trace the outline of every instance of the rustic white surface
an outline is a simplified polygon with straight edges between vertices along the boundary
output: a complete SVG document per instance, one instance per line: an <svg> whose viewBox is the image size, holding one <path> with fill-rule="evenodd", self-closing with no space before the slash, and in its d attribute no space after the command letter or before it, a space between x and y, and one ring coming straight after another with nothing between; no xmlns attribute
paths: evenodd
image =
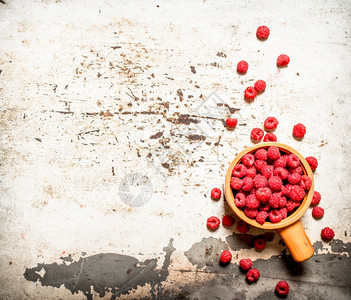
<svg viewBox="0 0 351 300"><path fill-rule="evenodd" d="M321 192L326 215L319 221L313 220L310 209L302 220L312 243L320 239L320 229L325 226L333 227L338 238L349 243L351 189L349 183L351 89L350 80L350 4L346 1L319 1L311 3L284 1L182 1L177 4L166 1L7 1L0 5L1 188L1 287L0 298L17 299L61 298L82 299L82 294L71 295L67 289L46 287L26 281L23 275L25 268L58 261L64 251L77 259L83 250L89 255L100 253L123 253L142 259L159 257L162 265L163 249L173 237L176 250L172 256L171 274L165 285L184 281L184 273L176 270L195 269L182 253L204 237L224 238L237 229L220 228L215 232L207 231L205 223L209 215L223 216L225 209L223 202L210 201L209 194L212 187L222 187L227 165L243 147L252 145L248 134L253 127L261 127L266 116L276 116L280 122L276 132L279 141L290 145L306 156L313 155L319 159L319 166L315 176L315 189ZM213 91L231 106L240 109L233 114L241 123L234 132L226 130L220 120L213 121L214 129L206 130L207 140L188 140L189 135L203 135L198 126L209 121L195 110ZM150 201L141 207L128 207L118 196L119 184L126 174L136 171L151 178L154 192ZM243 90L257 79L267 80L267 90L250 104L243 100ZM250 250L239 251L236 260L249 255L253 258L267 258L278 253L278 237L273 246L260 253ZM299 122L306 124L307 133L303 141L295 141L291 135L293 125ZM270 26L271 35L267 41L261 43L255 36L256 27L263 24ZM289 67L278 70L275 64L277 55L287 53L291 59ZM236 63L244 58L251 65L246 76L236 74ZM173 124L180 114L199 115L192 118L202 123ZM170 167L164 168L157 157L166 157ZM147 295L149 290L147 286L140 288L136 295ZM197 281L196 273L188 273L186 281ZM149 139L158 132L164 132L161 138ZM219 52L225 53L226 57L217 56Z"/></svg>

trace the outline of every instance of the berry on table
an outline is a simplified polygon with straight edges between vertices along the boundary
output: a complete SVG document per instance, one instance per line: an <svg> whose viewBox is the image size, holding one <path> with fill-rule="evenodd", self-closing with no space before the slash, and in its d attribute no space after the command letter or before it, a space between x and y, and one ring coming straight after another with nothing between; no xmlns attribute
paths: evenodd
<svg viewBox="0 0 351 300"><path fill-rule="evenodd" d="M230 262L232 258L232 255L230 251L226 250L224 250L221 255L220 257L220 261L222 264L226 264Z"/></svg>
<svg viewBox="0 0 351 300"><path fill-rule="evenodd" d="M314 171L315 171L318 166L318 162L316 158L312 156L308 156L310 157L306 157L306 160L310 166L313 172Z"/></svg>
<svg viewBox="0 0 351 300"><path fill-rule="evenodd" d="M223 216L222 220L222 224L227 227L229 227L233 225L234 223L235 222L233 217L229 215L224 215L226 216Z"/></svg>
<svg viewBox="0 0 351 300"><path fill-rule="evenodd" d="M314 218L319 219L323 217L324 213L324 209L321 207L317 207L319 206L315 207L312 210L312 215Z"/></svg>
<svg viewBox="0 0 351 300"><path fill-rule="evenodd" d="M270 34L270 30L267 26L263 25L257 28L256 35L259 39L264 40L268 38Z"/></svg>
<svg viewBox="0 0 351 300"><path fill-rule="evenodd" d="M266 85L265 81L261 80L257 80L254 85L255 90L259 93L259 92L263 92L265 90L266 86Z"/></svg>
<svg viewBox="0 0 351 300"><path fill-rule="evenodd" d="M255 141L261 141L264 135L264 133L262 129L258 128L253 128L251 131L251 138Z"/></svg>
<svg viewBox="0 0 351 300"><path fill-rule="evenodd" d="M260 275L260 274L259 270L258 270L254 268L251 269L247 272L246 277L247 279L250 283L255 282L259 279Z"/></svg>
<svg viewBox="0 0 351 300"><path fill-rule="evenodd" d="M249 65L246 61L242 60L243 61L239 61L237 65L237 69L238 73L243 74L245 74L248 70Z"/></svg>
<svg viewBox="0 0 351 300"><path fill-rule="evenodd" d="M226 123L227 127L233 129L237 126L238 120L234 118L228 118L227 120L226 118Z"/></svg>
<svg viewBox="0 0 351 300"><path fill-rule="evenodd" d="M264 126L267 131L276 129L277 125L279 124L278 120L274 117L268 117L264 122Z"/></svg>
<svg viewBox="0 0 351 300"><path fill-rule="evenodd" d="M303 124L299 123L295 125L294 124L293 131L293 136L298 139L302 139L305 136L306 132L306 128Z"/></svg>
<svg viewBox="0 0 351 300"><path fill-rule="evenodd" d="M251 259L243 259L241 260L240 260L239 264L242 270L246 271L250 270L252 266L252 262Z"/></svg>
<svg viewBox="0 0 351 300"><path fill-rule="evenodd" d="M275 134L271 133L266 133L263 139L264 142L277 142L277 138Z"/></svg>
<svg viewBox="0 0 351 300"><path fill-rule="evenodd" d="M262 251L266 246L266 241L264 239L260 238L256 238L254 241L254 248L259 251Z"/></svg>
<svg viewBox="0 0 351 300"><path fill-rule="evenodd" d="M244 234L248 232L249 230L249 226L246 222L242 221L239 221L237 225L237 229L239 232Z"/></svg>
<svg viewBox="0 0 351 300"><path fill-rule="evenodd" d="M250 86L246 88L244 94L245 98L250 100L254 99L257 95L257 92L254 87Z"/></svg>
<svg viewBox="0 0 351 300"><path fill-rule="evenodd" d="M277 66L280 67L284 67L288 65L290 61L290 60L289 56L285 55L286 54L282 54L278 56L277 61Z"/></svg>
<svg viewBox="0 0 351 300"><path fill-rule="evenodd" d="M220 199L221 195L221 190L218 188L213 188L211 191L211 195L212 199L216 200Z"/></svg>
<svg viewBox="0 0 351 300"><path fill-rule="evenodd" d="M215 217L216 216L212 216L207 219L207 226L211 229L215 229L219 227L220 223L220 222L219 218Z"/></svg>
<svg viewBox="0 0 351 300"><path fill-rule="evenodd" d="M283 296L287 295L289 292L289 284L285 281L279 281L276 286L275 289L275 291L278 295Z"/></svg>
<svg viewBox="0 0 351 300"><path fill-rule="evenodd" d="M329 240L333 239L333 238L335 235L334 231L332 231L334 230L328 227L326 227L321 230L321 234L322 238L329 241Z"/></svg>
<svg viewBox="0 0 351 300"><path fill-rule="evenodd" d="M311 202L311 206L315 206L318 205L321 199L321 195L318 191L314 191L313 197Z"/></svg>

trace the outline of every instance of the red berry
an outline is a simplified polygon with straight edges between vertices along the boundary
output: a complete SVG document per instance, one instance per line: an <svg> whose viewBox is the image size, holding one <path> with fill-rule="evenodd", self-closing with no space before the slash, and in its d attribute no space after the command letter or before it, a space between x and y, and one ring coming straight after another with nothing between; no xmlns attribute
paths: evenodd
<svg viewBox="0 0 351 300"><path fill-rule="evenodd" d="M300 206L300 202L291 201L287 201L286 207L288 212L292 212L296 207Z"/></svg>
<svg viewBox="0 0 351 300"><path fill-rule="evenodd" d="M250 99L250 100L255 98L257 96L257 92L254 87L250 86L249 88L248 86L245 90L244 95L246 99Z"/></svg>
<svg viewBox="0 0 351 300"><path fill-rule="evenodd" d="M235 128L237 126L238 120L234 118L230 118L226 119L226 125L230 128Z"/></svg>
<svg viewBox="0 0 351 300"><path fill-rule="evenodd" d="M288 178L288 182L293 185L298 184L299 184L301 179L301 175L298 173L293 173L289 175Z"/></svg>
<svg viewBox="0 0 351 300"><path fill-rule="evenodd" d="M246 271L250 270L252 266L252 262L251 259L243 259L241 260L240 260L239 264L242 270Z"/></svg>
<svg viewBox="0 0 351 300"><path fill-rule="evenodd" d="M237 69L238 73L243 74L245 74L248 70L249 65L248 64L246 61L242 60L243 61L239 61L237 65Z"/></svg>
<svg viewBox="0 0 351 300"><path fill-rule="evenodd" d="M234 177L232 177L230 181L230 184L232 188L236 190L240 190L243 184L243 182L240 178Z"/></svg>
<svg viewBox="0 0 351 300"><path fill-rule="evenodd" d="M261 202L259 208L260 212L265 211L263 212L268 212L270 209L270 207L268 203L266 202ZM258 217L257 215L256 219L257 221L257 217Z"/></svg>
<svg viewBox="0 0 351 300"><path fill-rule="evenodd" d="M207 219L207 226L211 229L215 229L219 227L220 223L220 222L219 218L215 217L216 216L212 216Z"/></svg>
<svg viewBox="0 0 351 300"><path fill-rule="evenodd" d="M281 221L283 216L282 215L278 210L271 210L269 213L269 218L272 223L277 223Z"/></svg>
<svg viewBox="0 0 351 300"><path fill-rule="evenodd" d="M268 117L264 122L264 126L267 131L276 129L277 125L279 124L278 120L274 117Z"/></svg>
<svg viewBox="0 0 351 300"><path fill-rule="evenodd" d="M253 128L251 132L251 138L255 141L261 141L264 135L264 133L262 129L258 128Z"/></svg>
<svg viewBox="0 0 351 300"><path fill-rule="evenodd" d="M305 136L306 132L306 128L303 124L299 123L295 125L294 124L293 131L293 136L298 139L302 139Z"/></svg>
<svg viewBox="0 0 351 300"><path fill-rule="evenodd" d="M257 216L258 212L257 208L253 209L251 209L247 207L244 210L244 214L249 218L253 219Z"/></svg>
<svg viewBox="0 0 351 300"><path fill-rule="evenodd" d="M290 195L290 193L292 185L290 184L286 184L285 186L283 185L281 189L282 194L285 196L289 197Z"/></svg>
<svg viewBox="0 0 351 300"><path fill-rule="evenodd" d="M220 262L224 264L226 264L230 262L232 258L232 255L230 251L226 250L224 250L221 255L220 258Z"/></svg>
<svg viewBox="0 0 351 300"><path fill-rule="evenodd" d="M328 227L326 227L321 230L321 235L323 239L328 240L332 240L335 235L334 231L332 231L334 230Z"/></svg>
<svg viewBox="0 0 351 300"><path fill-rule="evenodd" d="M279 206L281 195L281 193L273 193L271 197L268 202L269 206L273 208L278 208Z"/></svg>
<svg viewBox="0 0 351 300"><path fill-rule="evenodd" d="M306 175L302 175L301 178L300 185L303 189L308 190L309 190L312 185L312 181L311 178L310 178Z"/></svg>
<svg viewBox="0 0 351 300"><path fill-rule="evenodd" d="M286 164L287 157L284 155L282 156L273 162L273 166L276 168L280 167L285 168Z"/></svg>
<svg viewBox="0 0 351 300"><path fill-rule="evenodd" d="M248 192L252 190L253 186L253 179L251 177L247 176L243 178L243 184L242 189L243 191L247 191Z"/></svg>
<svg viewBox="0 0 351 300"><path fill-rule="evenodd" d="M247 168L242 164L238 164L234 166L233 170L232 175L239 178L246 176Z"/></svg>
<svg viewBox="0 0 351 300"><path fill-rule="evenodd" d="M310 157L306 157L306 160L310 166L313 172L314 171L315 171L318 166L318 162L316 158L312 156L308 156Z"/></svg>
<svg viewBox="0 0 351 300"><path fill-rule="evenodd" d="M304 188L303 190L299 185L293 185L289 194L290 200L295 201L300 201L304 198L305 194Z"/></svg>
<svg viewBox="0 0 351 300"><path fill-rule="evenodd" d="M275 134L271 133L266 133L263 139L264 142L277 142L277 138Z"/></svg>
<svg viewBox="0 0 351 300"><path fill-rule="evenodd" d="M286 54L283 54L279 55L277 59L277 63L278 67L283 67L288 65L290 61L290 60L289 56L285 55Z"/></svg>
<svg viewBox="0 0 351 300"><path fill-rule="evenodd" d="M321 207L317 207L319 206L315 207L312 210L312 215L313 217L318 219L323 217L324 213L324 209Z"/></svg>
<svg viewBox="0 0 351 300"><path fill-rule="evenodd" d="M256 189L257 187L257 189L262 187L266 187L267 185L267 181L266 177L265 177L262 175L259 174L257 175L253 178L253 182Z"/></svg>
<svg viewBox="0 0 351 300"><path fill-rule="evenodd" d="M245 234L246 233L249 231L249 226L246 222L242 221L239 221L237 226L237 230L241 233Z"/></svg>
<svg viewBox="0 0 351 300"><path fill-rule="evenodd" d="M280 158L281 155L278 147L276 146L270 146L268 149L268 158L272 160L276 160L276 159Z"/></svg>
<svg viewBox="0 0 351 300"><path fill-rule="evenodd" d="M259 80L255 82L254 87L257 92L263 92L265 90L266 86L265 80L264 82L263 80Z"/></svg>
<svg viewBox="0 0 351 300"><path fill-rule="evenodd" d="M279 295L284 296L288 294L289 292L289 284L285 281L279 281L276 286L275 289L276 293Z"/></svg>
<svg viewBox="0 0 351 300"><path fill-rule="evenodd" d="M255 194L251 194L247 196L246 199L245 203L247 208L251 209L255 209L258 208L260 203L256 197Z"/></svg>
<svg viewBox="0 0 351 300"><path fill-rule="evenodd" d="M251 283L257 281L259 278L260 274L258 270L254 268L253 268L249 270L246 275L247 280Z"/></svg>
<svg viewBox="0 0 351 300"><path fill-rule="evenodd" d="M260 224L262 225L262 223L263 225L265 221L268 216L268 213L265 211L259 211L259 212L256 217L256 221Z"/></svg>
<svg viewBox="0 0 351 300"><path fill-rule="evenodd" d="M256 168L253 166L249 168L248 167L246 175L249 177L254 178L256 175Z"/></svg>
<svg viewBox="0 0 351 300"><path fill-rule="evenodd" d="M288 212L286 207L284 207L280 209L279 211L280 215L281 213L282 219L284 219L288 216L287 215Z"/></svg>
<svg viewBox="0 0 351 300"><path fill-rule="evenodd" d="M272 176L268 181L268 185L271 190L274 191L280 191L282 186L282 180L277 176Z"/></svg>
<svg viewBox="0 0 351 300"><path fill-rule="evenodd" d="M311 202L311 206L315 206L318 205L321 199L321 195L318 191L314 191L313 197Z"/></svg>
<svg viewBox="0 0 351 300"><path fill-rule="evenodd" d="M287 201L286 197L282 196L281 196L279 200L279 206L277 207L282 208L286 207Z"/></svg>
<svg viewBox="0 0 351 300"><path fill-rule="evenodd" d="M220 199L221 195L221 190L218 188L213 188L211 191L211 195L212 199L216 200Z"/></svg>
<svg viewBox="0 0 351 300"><path fill-rule="evenodd" d="M273 172L274 176L278 176L281 180L283 180L287 179L289 175L289 171L286 169L282 167L279 167L275 168Z"/></svg>
<svg viewBox="0 0 351 300"><path fill-rule="evenodd" d="M294 168L290 168L289 171L292 173L297 173L301 175L302 175L303 172L301 167L299 166L298 166Z"/></svg>
<svg viewBox="0 0 351 300"><path fill-rule="evenodd" d="M253 165L255 161L255 156L253 154L249 153L248 153L244 155L241 162L247 167L249 167L253 166Z"/></svg>
<svg viewBox="0 0 351 300"><path fill-rule="evenodd" d="M246 198L244 194L239 192L235 196L234 202L237 207L241 208L245 207L246 203Z"/></svg>
<svg viewBox="0 0 351 300"><path fill-rule="evenodd" d="M258 149L255 153L255 158L259 160L267 160L268 156L267 154L267 150L266 150L262 148L260 149Z"/></svg>
<svg viewBox="0 0 351 300"><path fill-rule="evenodd" d="M271 190L267 187L260 187L262 188L258 188L255 192L255 194L258 200L262 202L266 202L271 198L272 194Z"/></svg>
<svg viewBox="0 0 351 300"><path fill-rule="evenodd" d="M263 250L266 246L266 241L264 239L260 238L256 238L254 241L254 248L259 251Z"/></svg>
<svg viewBox="0 0 351 300"><path fill-rule="evenodd" d="M256 35L259 39L264 40L268 38L270 34L270 30L269 29L267 26L262 25L257 28Z"/></svg>
<svg viewBox="0 0 351 300"><path fill-rule="evenodd" d="M294 154L290 154L287 158L287 165L291 168L295 168L299 166L300 165L300 161L298 157Z"/></svg>
<svg viewBox="0 0 351 300"><path fill-rule="evenodd" d="M263 160L256 160L254 164L255 168L259 171L263 171L262 170L266 165L267 167L267 162Z"/></svg>
<svg viewBox="0 0 351 300"><path fill-rule="evenodd" d="M222 224L227 227L229 227L233 225L234 223L235 222L233 217L229 215L224 215L226 216L223 216L222 220Z"/></svg>
<svg viewBox="0 0 351 300"><path fill-rule="evenodd" d="M266 165L268 166L264 166L261 170L262 175L266 177L268 179L272 177L274 172L274 167L271 165Z"/></svg>

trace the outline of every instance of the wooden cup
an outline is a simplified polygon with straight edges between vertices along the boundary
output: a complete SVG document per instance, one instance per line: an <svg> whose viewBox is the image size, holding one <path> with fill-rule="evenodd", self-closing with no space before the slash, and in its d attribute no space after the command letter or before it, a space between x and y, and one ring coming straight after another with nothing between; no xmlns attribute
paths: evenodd
<svg viewBox="0 0 351 300"><path fill-rule="evenodd" d="M248 148L239 153L231 163L228 169L225 179L225 197L230 207L238 217L247 223L255 227L268 230L275 229L281 237L289 249L294 260L300 262L309 259L314 253L314 249L310 241L305 232L301 222L299 220L309 207L313 196L314 187L313 174L309 165L303 156L294 149L284 144L273 142L269 142L265 143L261 143ZM312 179L312 185L308 192L305 196L297 210L288 217L277 223L266 222L261 225L253 219L248 218L240 208L236 207L234 201L234 197L232 189L230 185L230 181L233 169L236 164L240 163L242 158L245 154L255 152L257 149L262 148L266 149L273 145L278 147L280 151L289 154L295 154L300 160L303 173Z"/></svg>

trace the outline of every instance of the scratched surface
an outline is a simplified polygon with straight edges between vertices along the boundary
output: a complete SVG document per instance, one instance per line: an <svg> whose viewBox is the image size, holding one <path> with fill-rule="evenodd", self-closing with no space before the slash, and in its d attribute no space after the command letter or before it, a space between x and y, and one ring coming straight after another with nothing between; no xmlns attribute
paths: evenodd
<svg viewBox="0 0 351 300"><path fill-rule="evenodd" d="M281 1L265 3L261 1L181 1L177 4L166 1L20 1L0 0L0 95L1 99L0 132L1 138L0 293L1 299L239 299L272 299L275 282L285 278L291 285L290 299L350 299L350 198L351 194L349 165L351 135L350 35L351 6L348 1L316 1L312 3ZM320 162L314 175L315 187L322 195L321 205L327 213L320 221L313 220L309 209L301 220L316 251L315 257L303 264L294 264L277 234L250 229L248 236L239 236L235 226L211 232L206 229L206 218L212 215L220 216L231 212L223 201L212 201L208 195L212 187L222 187L226 170L231 160L245 147L252 145L249 135L252 128L261 126L267 116L276 116L280 123L275 133L279 141L295 148L305 156L314 155ZM237 266L239 259L251 257L262 274L258 284L248 285ZM243 99L243 90L259 78L267 81L267 90L250 103ZM269 245L262 253L251 248L252 238L265 233ZM291 136L292 127L300 121L307 126L307 134L301 142ZM332 227L337 235L331 244L320 241L320 229L326 226ZM262 43L255 36L256 27L263 24L270 26L272 36ZM227 268L218 265L219 253L225 249L232 250L233 260ZM287 68L276 69L276 57L282 53L288 54L292 60ZM230 116L238 118L238 126L233 132L224 128L223 120ZM247 75L236 74L236 63L244 58L250 65ZM143 178L142 187L128 188L129 178Z"/></svg>

